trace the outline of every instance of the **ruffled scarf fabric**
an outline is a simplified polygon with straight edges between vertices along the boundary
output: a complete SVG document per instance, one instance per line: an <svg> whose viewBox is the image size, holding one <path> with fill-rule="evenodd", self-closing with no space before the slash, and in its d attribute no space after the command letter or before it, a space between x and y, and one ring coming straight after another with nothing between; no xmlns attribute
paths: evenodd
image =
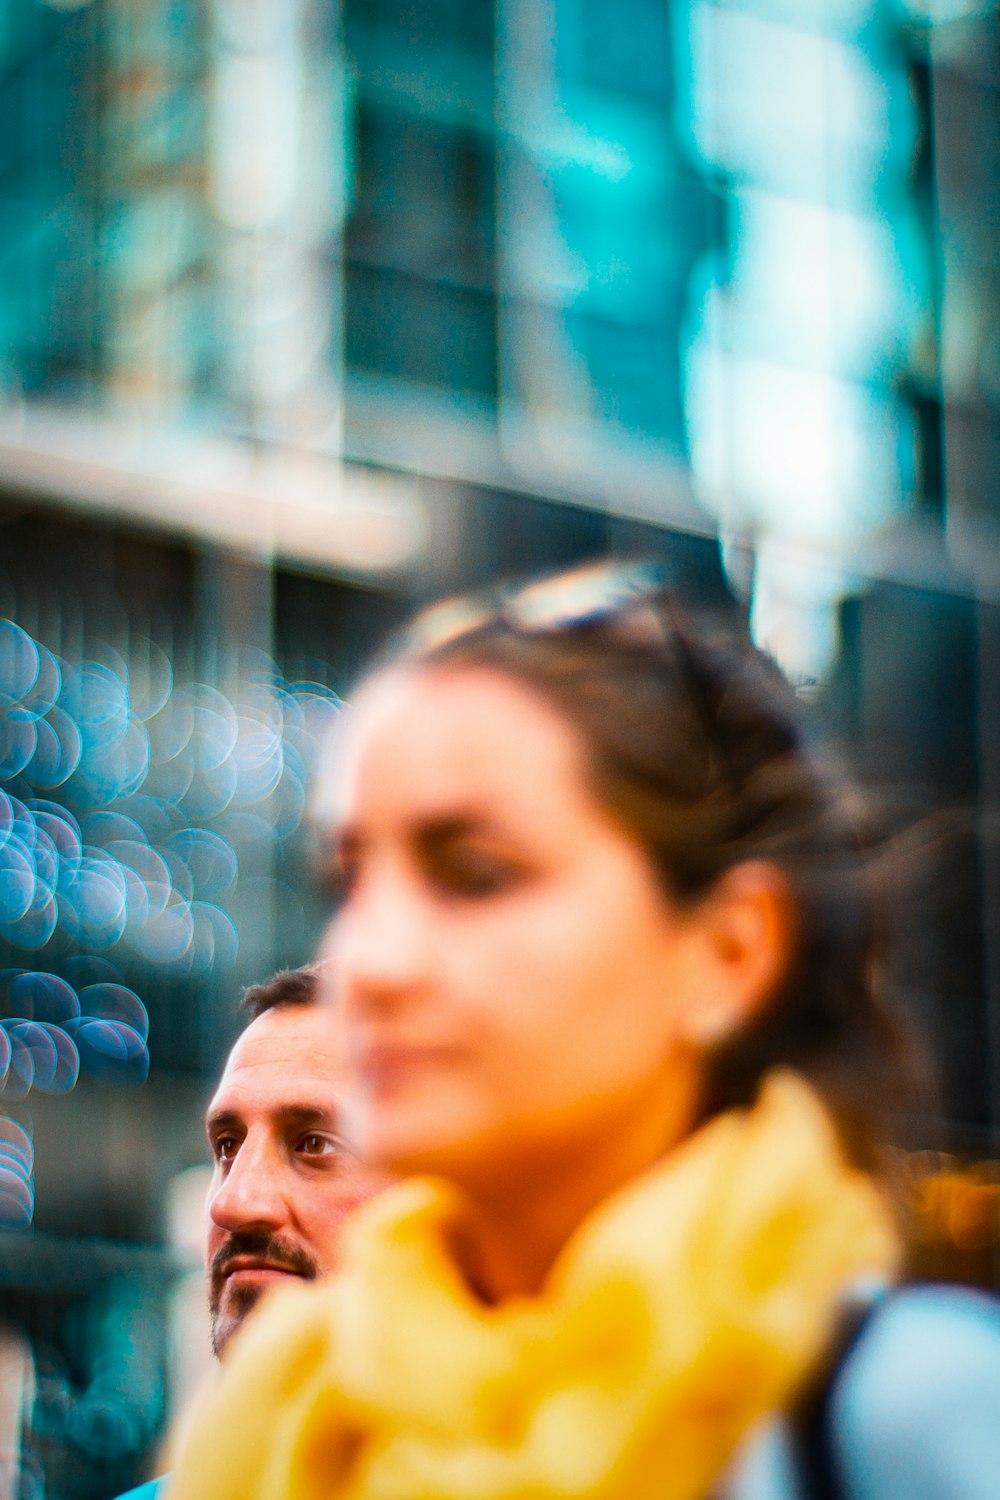
<svg viewBox="0 0 1000 1500"><path fill-rule="evenodd" d="M830 1335L842 1291L860 1277L892 1275L898 1246L887 1208L870 1179L844 1165L831 1124L817 1097L798 1076L772 1074L753 1109L720 1115L598 1211L566 1247L540 1296L487 1307L473 1297L447 1250L448 1230L461 1206L441 1183L409 1180L366 1208L352 1224L343 1271L329 1281L273 1294L235 1342L216 1393L197 1418L169 1492L170 1500L518 1500L556 1496L611 1500L703 1500L754 1421L783 1407L806 1377Z"/></svg>

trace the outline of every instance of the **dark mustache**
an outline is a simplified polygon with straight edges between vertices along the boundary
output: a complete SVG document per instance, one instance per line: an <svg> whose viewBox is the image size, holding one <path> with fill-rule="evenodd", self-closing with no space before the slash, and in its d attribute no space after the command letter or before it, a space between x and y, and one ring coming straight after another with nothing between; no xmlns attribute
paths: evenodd
<svg viewBox="0 0 1000 1500"><path fill-rule="evenodd" d="M213 1257L210 1268L213 1277L218 1278L224 1274L227 1263L238 1256L245 1256L266 1261L270 1264L308 1279L315 1279L318 1274L318 1267L312 1257L298 1247L285 1245L279 1237L263 1229L248 1228L234 1231L220 1247Z"/></svg>

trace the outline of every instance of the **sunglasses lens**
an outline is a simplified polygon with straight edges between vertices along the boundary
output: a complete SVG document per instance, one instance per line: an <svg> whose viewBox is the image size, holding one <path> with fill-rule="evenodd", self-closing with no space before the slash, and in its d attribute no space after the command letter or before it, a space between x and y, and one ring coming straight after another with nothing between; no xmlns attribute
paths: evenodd
<svg viewBox="0 0 1000 1500"><path fill-rule="evenodd" d="M600 563L523 586L503 602L502 612L511 623L527 631L566 628L604 619L632 607L653 595L664 586L663 568L657 563L628 564Z"/></svg>
<svg viewBox="0 0 1000 1500"><path fill-rule="evenodd" d="M619 642L645 648L668 648L686 685L687 694L724 778L734 790L743 783L732 761L718 717L716 675L701 662L672 597L666 567L659 561L599 562L516 587L452 599L431 607L418 617L406 638L407 649L420 653L436 651L493 622L525 635L555 633L607 623Z"/></svg>
<svg viewBox="0 0 1000 1500"><path fill-rule="evenodd" d="M488 621L496 612L493 602L477 595L446 600L430 607L417 616L406 635L406 643L409 650L424 652L436 650L473 631Z"/></svg>

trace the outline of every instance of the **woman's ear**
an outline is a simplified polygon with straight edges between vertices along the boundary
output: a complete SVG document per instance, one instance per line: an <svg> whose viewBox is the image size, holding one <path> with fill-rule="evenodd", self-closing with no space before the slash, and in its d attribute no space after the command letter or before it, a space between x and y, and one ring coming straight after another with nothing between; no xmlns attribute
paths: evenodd
<svg viewBox="0 0 1000 1500"><path fill-rule="evenodd" d="M794 938L794 896L787 877L777 865L762 859L740 863L724 873L698 906L695 921L705 982L693 997L682 1025L687 1040L701 1051L723 1043L767 1006L782 982L791 961Z"/></svg>

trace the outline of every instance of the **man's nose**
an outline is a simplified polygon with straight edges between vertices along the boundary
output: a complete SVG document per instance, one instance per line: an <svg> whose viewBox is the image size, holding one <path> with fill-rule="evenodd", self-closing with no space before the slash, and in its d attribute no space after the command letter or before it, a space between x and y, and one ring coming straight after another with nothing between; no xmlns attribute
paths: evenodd
<svg viewBox="0 0 1000 1500"><path fill-rule="evenodd" d="M209 1214L216 1225L228 1231L254 1224L275 1229L281 1227L287 1217L287 1206L281 1190L279 1169L271 1153L246 1141L240 1147L229 1165L224 1178L209 1195L208 1206Z"/></svg>

